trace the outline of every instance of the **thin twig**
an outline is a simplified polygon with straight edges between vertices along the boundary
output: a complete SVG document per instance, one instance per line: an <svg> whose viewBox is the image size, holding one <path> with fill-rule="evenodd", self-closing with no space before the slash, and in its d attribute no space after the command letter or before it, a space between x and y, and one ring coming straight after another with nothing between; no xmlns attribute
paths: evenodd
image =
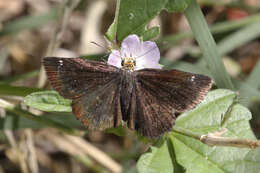
<svg viewBox="0 0 260 173"><path fill-rule="evenodd" d="M200 140L201 142L210 146L224 146L229 147L248 148L252 148L260 147L260 140L241 139L237 138L222 137L219 135L223 134L218 132L214 133L202 134L195 133L185 129L177 127L173 127L173 131L181 134L187 136Z"/></svg>
<svg viewBox="0 0 260 173"><path fill-rule="evenodd" d="M30 168L30 172L34 173L38 173L39 171L38 165L36 152L34 143L34 139L33 135L34 135L31 129L25 129L26 142L26 146L28 151L28 156L27 160L29 168Z"/></svg>
<svg viewBox="0 0 260 173"><path fill-rule="evenodd" d="M79 137L65 135L61 135L54 132L56 131L52 131L52 133L41 133L42 137L46 138L50 141L57 147L61 150L71 155L82 162L87 166L94 172L105 172L99 169L102 167L97 166L97 165L93 167L93 160L88 158L92 158L106 168L110 170L114 173L120 173L121 171L121 166L104 153L95 147L90 144L86 141Z"/></svg>
<svg viewBox="0 0 260 173"><path fill-rule="evenodd" d="M50 42L48 46L47 51L45 56L52 56L58 48L59 48L62 41L62 38L66 29L72 12L78 4L81 1L79 0L66 0L63 4L60 10L60 17L52 36ZM47 77L44 70L43 66L41 66L39 78L38 83L38 87L41 88L43 87L46 81Z"/></svg>

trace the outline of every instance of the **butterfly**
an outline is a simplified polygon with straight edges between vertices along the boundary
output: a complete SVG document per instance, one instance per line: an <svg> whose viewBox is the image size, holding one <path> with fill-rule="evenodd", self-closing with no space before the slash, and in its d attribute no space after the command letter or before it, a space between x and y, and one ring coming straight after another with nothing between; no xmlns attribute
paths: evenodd
<svg viewBox="0 0 260 173"><path fill-rule="evenodd" d="M134 59L123 59L122 64L123 68L119 68L104 62L92 61L81 58L69 58L45 57L43 62L49 80L54 89L62 96L72 100L72 110L76 117L90 130L104 130L108 128L120 126L124 120L127 124L128 128L132 130L136 130L144 136L151 138L157 138L166 132L171 130L175 122L175 112L183 112L192 109L201 101L210 89L212 85L212 79L206 76L202 75L185 72L177 70L168 70L148 68L137 70L132 70L135 65Z"/></svg>

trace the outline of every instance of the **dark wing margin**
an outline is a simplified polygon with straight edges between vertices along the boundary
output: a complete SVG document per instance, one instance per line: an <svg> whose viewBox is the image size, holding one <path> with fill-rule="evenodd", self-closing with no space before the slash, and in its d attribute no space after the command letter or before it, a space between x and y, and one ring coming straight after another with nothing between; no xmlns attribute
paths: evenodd
<svg viewBox="0 0 260 173"><path fill-rule="evenodd" d="M118 73L119 69L113 66L106 64L102 62L93 61L89 61L82 58L63 58L51 57L47 57L43 59L43 63L49 80L52 85L60 94L66 98L70 98L71 99L79 97L84 94L93 90L95 90L96 87L101 86L106 84L113 79L119 76Z"/></svg>
<svg viewBox="0 0 260 173"><path fill-rule="evenodd" d="M149 69L138 70L136 75L137 81L140 85L146 89L150 94L158 98L162 102L166 102L174 108L178 112L183 112L191 109L195 107L199 103L200 103L210 89L213 83L212 79L206 76L202 75L185 72L177 70L171 70Z"/></svg>
<svg viewBox="0 0 260 173"><path fill-rule="evenodd" d="M119 73L119 69L113 66L102 63L104 62L91 61L80 58L67 58L47 57L42 60L49 80L51 84L62 96L73 100L72 107L73 112L76 116L88 129L101 130L112 127L115 127L121 124L122 118L120 100L120 86L119 84L121 80Z"/></svg>

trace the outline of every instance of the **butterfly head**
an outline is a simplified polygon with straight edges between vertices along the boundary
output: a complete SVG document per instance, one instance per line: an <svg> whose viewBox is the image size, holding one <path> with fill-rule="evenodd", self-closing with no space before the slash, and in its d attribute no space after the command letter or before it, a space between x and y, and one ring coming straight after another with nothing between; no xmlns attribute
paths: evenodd
<svg viewBox="0 0 260 173"><path fill-rule="evenodd" d="M125 57L121 59L121 63L122 69L129 71L134 71L136 66L136 62L135 58L131 57Z"/></svg>

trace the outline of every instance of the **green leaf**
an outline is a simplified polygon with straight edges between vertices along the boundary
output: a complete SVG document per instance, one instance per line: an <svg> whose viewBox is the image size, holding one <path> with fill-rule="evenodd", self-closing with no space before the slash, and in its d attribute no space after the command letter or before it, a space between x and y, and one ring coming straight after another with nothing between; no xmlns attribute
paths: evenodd
<svg viewBox="0 0 260 173"><path fill-rule="evenodd" d="M188 128L193 130L197 130L204 126L207 127L214 127L221 124L225 114L233 103L235 98L236 98L236 94L233 92L229 90L220 89L208 93L207 97L194 109L188 112L184 113L180 116L178 118L176 121L176 125L177 127ZM203 131L203 133L205 132L207 131ZM216 130L215 127L214 130Z"/></svg>
<svg viewBox="0 0 260 173"><path fill-rule="evenodd" d="M167 11L172 12L182 12L187 8L191 1L192 0L169 0L167 4L166 3L166 7Z"/></svg>
<svg viewBox="0 0 260 173"><path fill-rule="evenodd" d="M106 34L108 38L113 38L115 32L117 37L117 41L121 42L125 37L131 34L136 34L140 36L141 36L141 34L145 32L145 28L149 21L153 19L156 15L158 15L168 1L169 0L159 0L161 1L155 0L120 0L122 1L117 1L119 5L118 11L118 15L116 15L114 23L112 25L109 29L109 34Z"/></svg>
<svg viewBox="0 0 260 173"><path fill-rule="evenodd" d="M160 28L158 27L153 27L147 30L142 34L143 40L144 41L150 40L158 36L160 32Z"/></svg>
<svg viewBox="0 0 260 173"><path fill-rule="evenodd" d="M107 39L111 41L116 40L120 42L127 36L131 34L136 34L144 37L144 40L148 40L157 36L159 32L158 28L154 28L149 31L146 30L146 25L156 16L164 9L171 12L181 12L185 10L188 6L191 0L159 0L161 1L155 0L117 0L117 4L115 17L113 22L110 26L108 30L105 35Z"/></svg>
<svg viewBox="0 0 260 173"><path fill-rule="evenodd" d="M105 34L106 38L111 41L115 40L116 38L116 32L117 26L116 28L117 24L115 20L114 21L110 26Z"/></svg>
<svg viewBox="0 0 260 173"><path fill-rule="evenodd" d="M173 172L168 169L169 168L175 169L178 168L178 164L184 168L187 173L224 173L239 172L243 173L252 172L257 172L260 168L260 149L256 149L228 147L211 147L194 138L173 131L167 135L168 139L168 152L164 146L156 147L152 147L152 152L144 154L138 162L139 172L149 172L152 167L153 172L165 171L162 167L169 172ZM235 92L223 89L220 89L209 92L205 99L194 109L179 116L176 121L175 128L182 128L197 134L205 134L212 133L224 128L227 130L222 136L235 138L256 139L250 128L249 120L251 119L251 114L247 108L237 103L237 97ZM168 164L170 164L169 159L173 160L172 161L171 165L159 166L164 161ZM177 170L182 173L182 168ZM177 162L176 165L175 158Z"/></svg>
<svg viewBox="0 0 260 173"><path fill-rule="evenodd" d="M108 40L112 41L116 40L117 29L118 17L119 13L120 5L121 0L117 0L116 10L114 20L112 24L110 26L108 30L105 34L105 36Z"/></svg>
<svg viewBox="0 0 260 173"><path fill-rule="evenodd" d="M43 91L41 92L36 92L26 96L24 100L25 104L29 106L43 111L52 112L70 112L72 111L71 106L71 100L65 99L61 96L55 91Z"/></svg>
<svg viewBox="0 0 260 173"><path fill-rule="evenodd" d="M196 107L195 109L181 115L176 121L176 127L181 127L196 133L205 134L211 132L215 132L223 128L227 129L227 132L222 136L237 138L256 139L250 128L249 121L251 118L251 114L248 109L239 104L235 103L236 94L232 91L220 89L210 92L203 102ZM193 138L185 136L175 132L173 132L171 138L175 151L177 162L186 168L187 173L194 173L198 172L202 173L234 172L252 172L255 170L259 169L260 161L252 161L257 159L251 154L253 150L245 148L223 147L210 147ZM241 165L247 166L249 170L241 170ZM260 154L258 149L253 151L255 151L254 155Z"/></svg>
<svg viewBox="0 0 260 173"><path fill-rule="evenodd" d="M139 160L137 164L137 169L139 173L173 173L174 171L170 154L168 150L167 143L165 142L159 147L150 147L151 151L142 155Z"/></svg>

